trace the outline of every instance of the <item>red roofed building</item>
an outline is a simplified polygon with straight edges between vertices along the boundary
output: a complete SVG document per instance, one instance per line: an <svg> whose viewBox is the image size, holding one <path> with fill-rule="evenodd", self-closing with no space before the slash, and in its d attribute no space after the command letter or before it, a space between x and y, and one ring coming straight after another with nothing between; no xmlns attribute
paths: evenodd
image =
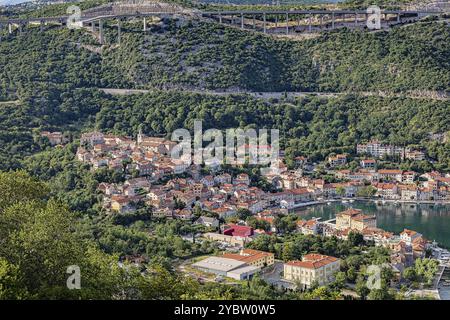
<svg viewBox="0 0 450 320"><path fill-rule="evenodd" d="M316 281L319 285L324 285L332 281L335 273L339 271L340 267L340 260L334 257L318 254L306 254L301 261L297 260L288 262L284 264L284 278L287 280L299 282L302 286L308 288Z"/></svg>
<svg viewBox="0 0 450 320"><path fill-rule="evenodd" d="M233 224L228 226L230 227L226 229L225 229L223 233L225 235L235 236L240 237L249 237L253 236L254 232L252 227L237 225Z"/></svg>
<svg viewBox="0 0 450 320"><path fill-rule="evenodd" d="M366 228L376 228L376 216L372 215L366 215L362 213L362 210L350 208L346 210L337 214L336 217L336 228L340 230L347 229L347 228L353 230L361 231Z"/></svg>
<svg viewBox="0 0 450 320"><path fill-rule="evenodd" d="M364 159L360 161L360 165L362 168L369 169L374 169L376 165L376 160L372 159Z"/></svg>
<svg viewBox="0 0 450 320"><path fill-rule="evenodd" d="M261 268L275 264L274 263L274 254L268 252L250 249L243 249L238 253L224 253L222 257L236 260L245 262L249 265L259 267Z"/></svg>
<svg viewBox="0 0 450 320"><path fill-rule="evenodd" d="M410 244L415 240L419 238L422 238L422 234L419 233L415 231L407 229L405 229L400 233L400 237L405 243Z"/></svg>

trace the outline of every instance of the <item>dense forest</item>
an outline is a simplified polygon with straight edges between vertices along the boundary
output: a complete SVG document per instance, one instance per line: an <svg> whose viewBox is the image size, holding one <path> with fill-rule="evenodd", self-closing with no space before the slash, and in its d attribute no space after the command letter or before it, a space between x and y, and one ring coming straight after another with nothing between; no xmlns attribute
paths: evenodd
<svg viewBox="0 0 450 320"><path fill-rule="evenodd" d="M198 88L223 90L278 91L365 91L378 90L395 91L418 90L446 90L450 81L449 68L449 48L450 30L446 25L438 22L395 29L390 32L371 33L345 30L327 33L320 37L300 42L276 39L259 34L239 30L210 23L190 21L184 22L167 21L167 23L154 25L149 33L143 36L139 26L129 25L130 31L123 40L125 44L104 54L104 63L121 70L127 80L140 87L179 88ZM115 42L116 30L111 30L108 38L111 43Z"/></svg>
<svg viewBox="0 0 450 320"><path fill-rule="evenodd" d="M0 100L20 94L24 84L30 82L48 85L56 84L70 87L113 87L205 89L227 91L245 90L254 91L321 91L325 92L386 91L436 90L446 91L450 82L449 65L450 30L446 24L438 22L428 22L376 33L343 30L326 33L319 37L303 41L284 40L210 23L193 20L165 20L151 25L150 31L143 35L141 21L126 24L122 33L121 45L117 47L117 28L105 26L107 44L101 54L84 49L96 40L80 30L48 30L41 34L34 28L22 36L9 37L0 44L1 62L4 67L0 72L2 81Z"/></svg>

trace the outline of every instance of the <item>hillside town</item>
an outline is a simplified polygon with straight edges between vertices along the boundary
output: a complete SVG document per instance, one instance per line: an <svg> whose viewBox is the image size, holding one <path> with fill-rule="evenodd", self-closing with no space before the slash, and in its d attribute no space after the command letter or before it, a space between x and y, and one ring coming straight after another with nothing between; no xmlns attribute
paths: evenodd
<svg viewBox="0 0 450 320"><path fill-rule="evenodd" d="M364 154L372 154L374 158L362 159L358 170L339 169L346 164L347 155L340 154L327 158L328 173L332 172L341 182L330 183L321 178L312 178L306 173L313 172L317 164L309 163L306 157L300 156L295 158L295 169L289 170L280 156L278 170L271 172L264 177L273 187L273 191L265 191L253 184L249 174L228 172L222 168L207 170L197 165L189 165L182 161L171 159L170 154L176 143L160 137L147 137L140 132L136 140L130 138L104 134L97 131L82 134L76 156L79 161L89 164L93 170L107 168L114 171L127 172L127 178L124 183L101 183L97 188L103 195L103 209L110 213L127 214L142 210L151 211L154 217L185 220L204 226L207 231L200 234L200 238L218 243L227 252L220 256L211 256L192 265L195 269L216 275L219 280L223 277L239 280L249 279L274 263L274 257L272 253L246 249L246 245L262 234L276 234L280 232L274 222L278 216L286 214L298 207L338 200L345 201L360 198L387 201L450 201L450 177L434 171L419 175L415 172L396 169L377 169L377 158L388 152L396 152L393 146L374 147L370 144L365 147ZM390 266L399 276L405 268L413 266L416 259L425 257L427 251L439 248L417 231L405 229L399 235L377 228L376 217L350 207L336 215L335 219L323 222L319 217L308 220L298 219L296 232L307 235L318 235L346 240L352 232L361 234L364 240L390 250ZM316 279L323 285L332 281L334 273L339 270L339 259L329 256L312 254L306 256L300 261L289 261L283 264L283 280L287 283L299 283L306 288ZM249 225L243 220L232 223L227 222L243 210L247 212L258 221L263 223L268 228L259 228ZM394 151L384 151L382 147Z"/></svg>
<svg viewBox="0 0 450 320"><path fill-rule="evenodd" d="M352 232L361 234L364 240L377 246L388 248L390 252L390 266L399 279L404 269L413 266L416 259L422 259L426 256L427 250L432 251L438 247L418 232L405 228L399 235L377 228L376 216L363 214L362 210L350 208L336 215L336 219L332 221L321 221L320 219L298 220L296 232L307 235L318 235L346 240ZM245 245L255 239L261 234L260 230L254 230L251 226L232 224L225 224L218 233L204 233L203 238L227 244L226 250L240 253L236 254L226 253L220 256L212 256L193 264L193 267L206 272L239 280L249 279L255 274L274 263L273 253L244 249ZM315 279L322 285L333 281L333 274L339 271L339 261L336 257L314 254L310 254L303 257L303 261L288 261L283 264L284 272L283 278L278 284L283 285L283 280L287 282L289 287L294 282L299 282L304 288L308 288ZM259 214L258 218L267 216Z"/></svg>
<svg viewBox="0 0 450 320"><path fill-rule="evenodd" d="M133 172L123 184L100 184L99 189L104 195L104 209L121 213L134 211L141 203L153 207L155 215L191 219L195 206L216 213L221 219L234 215L238 209L248 209L253 215L268 209L278 208L288 210L311 203L343 198L368 198L386 201L450 201L450 177L435 171L420 175L415 172L396 169L377 169L376 159L364 159L360 161L360 168L355 171L347 169L332 169L336 166L345 165L347 156L343 154L329 157L330 168L327 172L333 174L340 182L329 183L324 178L313 178L305 173L316 166L301 156L295 158L295 168L291 170L285 165L283 156L280 156L277 170L273 170L264 177L272 186L275 192L266 192L253 185L247 172L233 176L217 167L207 172L199 165L189 164L181 159L172 159L170 153L177 143L160 137L147 137L140 132L136 140L130 138L103 134L99 132L90 132L82 135L76 155L78 160L89 164L93 170L104 168L120 172Z"/></svg>
<svg viewBox="0 0 450 320"><path fill-rule="evenodd" d="M339 302L331 308L311 308L312 304L340 301L370 306L370 301L399 301L450 300L450 40L450 0L403 0L399 1L331 0L270 1L258 0L197 1L131 0L0 0L0 301L71 301L140 300L165 319L252 318L283 319L308 309L325 318L327 311L335 318ZM130 314L131 308L120 307L120 312Z"/></svg>

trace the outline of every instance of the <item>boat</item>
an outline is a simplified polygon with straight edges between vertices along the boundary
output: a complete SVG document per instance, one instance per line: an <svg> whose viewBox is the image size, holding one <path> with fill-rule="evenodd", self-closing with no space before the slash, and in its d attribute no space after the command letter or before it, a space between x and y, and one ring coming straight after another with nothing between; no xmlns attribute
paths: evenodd
<svg viewBox="0 0 450 320"><path fill-rule="evenodd" d="M351 203L352 203L356 200L351 199L353 200L349 200L350 202Z"/></svg>
<svg viewBox="0 0 450 320"><path fill-rule="evenodd" d="M342 200L342 203L348 203L348 201L346 200Z"/></svg>
<svg viewBox="0 0 450 320"><path fill-rule="evenodd" d="M331 202L329 201L328 200L327 205L331 205Z"/></svg>

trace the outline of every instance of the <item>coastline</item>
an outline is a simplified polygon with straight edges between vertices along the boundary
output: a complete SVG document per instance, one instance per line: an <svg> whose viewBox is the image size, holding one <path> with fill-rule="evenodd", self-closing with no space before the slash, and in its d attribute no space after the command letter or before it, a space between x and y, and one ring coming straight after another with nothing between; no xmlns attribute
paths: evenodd
<svg viewBox="0 0 450 320"><path fill-rule="evenodd" d="M438 200L426 200L422 201L410 200L403 200L401 199L397 200L387 199L369 198L355 197L353 198L335 198L329 199L317 200L306 202L302 202L294 205L288 209L290 211L299 208L305 207L322 204L326 204L329 202L342 202L344 201L348 202L361 201L369 201L379 203L379 202L384 203L389 203L416 204L414 205L421 204L429 204L446 205L450 205L450 201Z"/></svg>
<svg viewBox="0 0 450 320"><path fill-rule="evenodd" d="M410 207L415 208L418 210L427 210L429 209L450 212L450 202L444 201L420 201L398 200L386 200L366 198L342 198L336 199L323 199L299 203L288 210L289 213L302 215L304 209L320 206L325 210L334 210L326 208L335 206L341 204L345 205L346 207L350 207L354 204L362 205L367 204L376 204L377 209L382 210L384 205L387 210L401 210L405 209L406 210ZM443 240L442 237L437 242L437 246L443 249L450 250L450 244L447 237ZM395 223L392 222L388 225L381 226L386 230L396 231ZM427 231L425 235L435 240L436 235L430 234ZM415 229L413 225L406 225L403 226ZM424 208L419 205L428 205ZM419 227L419 231L425 232L425 230L421 230ZM392 204L396 204L398 206L393 206ZM331 216L328 218L326 220L331 218Z"/></svg>

